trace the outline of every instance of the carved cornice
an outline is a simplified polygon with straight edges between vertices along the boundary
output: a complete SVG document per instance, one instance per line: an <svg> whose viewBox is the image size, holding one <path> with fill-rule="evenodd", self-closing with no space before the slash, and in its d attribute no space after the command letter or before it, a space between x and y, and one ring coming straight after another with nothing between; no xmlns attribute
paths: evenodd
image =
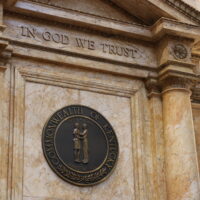
<svg viewBox="0 0 200 200"><path fill-rule="evenodd" d="M137 19L135 19L139 22L138 23L134 22L128 22L126 21L113 18L106 17L93 14L84 12L79 10L72 9L63 7L57 4L50 1L46 1L46 2L39 0L27 0L27 1L35 3L39 3L44 5L54 7L60 9L65 10L69 12L74 12L80 14L91 16L98 18L104 19L120 23L123 23L135 25L146 26L141 20ZM123 9L119 7L115 4L109 1L107 2L113 6L118 8L116 9L120 9L120 11L126 15L129 14L123 10ZM131 17L133 17L132 15Z"/></svg>
<svg viewBox="0 0 200 200"><path fill-rule="evenodd" d="M180 12L192 20L196 22L200 23L200 12L194 8L184 2L180 0L162 0L166 3ZM37 0L27 0L30 1L43 4L46 5L55 7L63 9L70 11L73 11L78 12L84 14L88 14L78 10L68 9L70 8L64 8L55 3L53 3L49 1L43 2L45 1ZM97 15L90 14L88 15L92 15L94 16L103 18L116 21L118 22L122 22L130 24L137 24L137 23L132 23L121 20L116 19L112 18L108 18L99 16ZM126 12L121 8L117 6L117 8L121 10L124 14ZM116 7L116 4L113 3L108 1L111 5ZM140 19L140 23L138 23L139 24L144 25ZM126 15L128 13L127 11ZM139 21L138 18L137 20Z"/></svg>
<svg viewBox="0 0 200 200"><path fill-rule="evenodd" d="M4 63L6 63L8 60L9 59L11 58L13 50L11 46L10 45L9 39L2 36L3 31L5 30L6 26L0 25L0 61Z"/></svg>
<svg viewBox="0 0 200 200"><path fill-rule="evenodd" d="M4 49L6 50L2 51L1 55L2 59L6 62L12 57L13 49L11 45L9 45Z"/></svg>
<svg viewBox="0 0 200 200"><path fill-rule="evenodd" d="M172 90L184 90L188 92L191 92L191 89L195 87L194 86L196 83L196 81L194 77L189 77L188 75L182 76L179 74L169 72L164 76L159 77L159 79L153 78L147 78L147 80L145 83L148 93L148 97L150 98L154 96L160 96L162 90L163 93Z"/></svg>
<svg viewBox="0 0 200 200"><path fill-rule="evenodd" d="M200 23L200 12L194 8L184 2L180 0L162 0L165 2L169 5L177 10L183 14L188 17L192 20L196 21L196 22Z"/></svg>

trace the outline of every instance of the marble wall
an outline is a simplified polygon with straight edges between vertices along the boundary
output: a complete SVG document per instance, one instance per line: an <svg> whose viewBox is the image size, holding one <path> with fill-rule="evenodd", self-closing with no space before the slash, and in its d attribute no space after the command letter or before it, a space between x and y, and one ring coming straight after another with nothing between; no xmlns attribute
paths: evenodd
<svg viewBox="0 0 200 200"><path fill-rule="evenodd" d="M98 200L102 199L109 200L119 200L123 199L130 200L135 200L135 186L137 182L135 176L137 161L135 156L133 138L134 130L133 125L136 126L132 112L133 111L132 104L135 92L142 86L142 82L133 79L105 74L97 72L93 73L85 70L75 69L68 67L53 65L37 62L22 61L20 58L13 60L15 68L15 82L14 86L15 90L14 110L13 155L11 170L12 176L11 184L13 189L12 196L13 200L21 199L26 200L64 200L68 199L73 200ZM85 188L72 185L62 180L51 170L43 154L41 140L43 127L50 116L57 110L63 107L72 104L80 104L88 106L96 110L105 116L109 121L113 127L118 138L120 151L119 158L116 168L111 176L105 181L95 186Z"/></svg>
<svg viewBox="0 0 200 200"><path fill-rule="evenodd" d="M195 130L196 142L197 154L199 166L200 166L200 122L199 124L200 120L200 104L193 104L193 112L194 126Z"/></svg>
<svg viewBox="0 0 200 200"><path fill-rule="evenodd" d="M67 199L76 200L104 199L107 200L111 199L115 200L119 200L123 199L132 200L134 193L133 160L132 155L132 145L130 120L130 99L127 98L108 95L91 92L45 85L32 83L26 83L25 102L25 125L24 148L24 165L23 190L24 200L36 199L39 200L50 198L53 200L63 200ZM51 114L57 110L67 105L71 105L72 104L80 104L89 106L99 111L108 119L115 129L119 142L120 151L119 160L116 169L111 177L105 182L93 187L83 188L73 186L63 181L55 175L48 165L45 159L42 151L41 140L42 129L46 121Z"/></svg>
<svg viewBox="0 0 200 200"><path fill-rule="evenodd" d="M192 72L195 66L191 61L191 53L192 43L199 35L200 28L173 20L162 18L151 27L140 24L134 24L137 20L126 15L111 6L105 6L102 0L85 0L76 5L77 0L65 2L60 0L31 0L19 2L12 8L4 13L2 30L6 29L0 38L1 53L0 66L0 97L0 108L2 115L0 119L0 161L4 164L0 166L0 200L147 200L199 200L199 176L197 168L196 149L193 136L194 130L191 109L189 86L197 76ZM119 158L116 168L111 176L103 182L95 186L89 187L78 187L63 181L51 170L43 154L41 137L44 124L54 112L61 108L73 104L80 104L91 107L106 117L115 130L119 143ZM199 130L200 108L194 104L193 111L198 159L200 165L200 134ZM114 16L109 15L114 12Z"/></svg>

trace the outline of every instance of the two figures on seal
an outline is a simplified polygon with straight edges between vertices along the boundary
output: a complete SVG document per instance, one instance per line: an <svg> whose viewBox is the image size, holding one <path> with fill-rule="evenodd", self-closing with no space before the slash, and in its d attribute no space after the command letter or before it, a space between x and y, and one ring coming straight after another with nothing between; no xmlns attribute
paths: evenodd
<svg viewBox="0 0 200 200"><path fill-rule="evenodd" d="M75 127L73 131L73 135L74 151L74 161L78 163L82 163L87 164L89 162L88 145L88 132L87 125L85 122L82 126L82 130L80 127L80 125L79 123L75 123Z"/></svg>

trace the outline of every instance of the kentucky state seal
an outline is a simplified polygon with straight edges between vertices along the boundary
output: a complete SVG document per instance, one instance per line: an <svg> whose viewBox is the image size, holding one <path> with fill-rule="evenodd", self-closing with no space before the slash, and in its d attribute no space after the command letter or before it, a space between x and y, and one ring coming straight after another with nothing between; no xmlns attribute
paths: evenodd
<svg viewBox="0 0 200 200"><path fill-rule="evenodd" d="M117 162L119 151L119 147L116 135L114 130L106 118L93 109L82 105L69 105L55 112L46 123L43 130L42 139L43 152L48 163L51 168L59 177L68 182L80 186L89 186L94 185L103 181L111 174Z"/></svg>

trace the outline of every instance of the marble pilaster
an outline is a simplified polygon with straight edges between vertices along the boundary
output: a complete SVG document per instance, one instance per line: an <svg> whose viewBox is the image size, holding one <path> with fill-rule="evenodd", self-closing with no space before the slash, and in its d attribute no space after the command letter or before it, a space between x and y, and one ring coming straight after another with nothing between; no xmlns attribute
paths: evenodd
<svg viewBox="0 0 200 200"><path fill-rule="evenodd" d="M162 102L160 90L158 83L158 81L154 78L149 78L146 82L146 87L148 91L148 98L149 108L151 116L150 129L151 133L152 149L152 153L153 167L152 176L155 196L154 197L155 200L166 200L167 196L166 191L165 174L165 170L164 149L164 145L163 124Z"/></svg>

